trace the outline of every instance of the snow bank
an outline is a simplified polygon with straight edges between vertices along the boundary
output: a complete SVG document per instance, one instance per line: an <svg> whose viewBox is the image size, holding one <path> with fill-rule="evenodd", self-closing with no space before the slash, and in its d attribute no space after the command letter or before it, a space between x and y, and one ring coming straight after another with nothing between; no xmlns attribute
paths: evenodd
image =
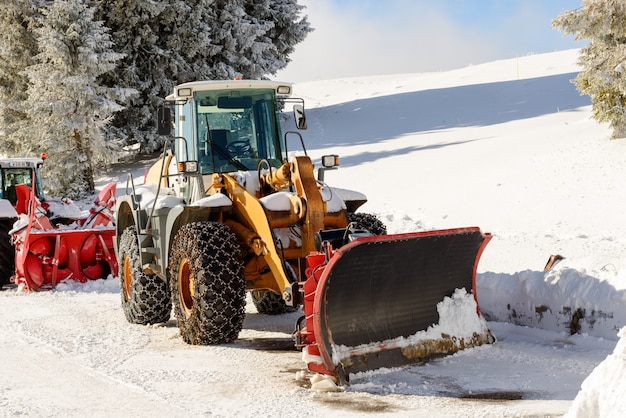
<svg viewBox="0 0 626 418"><path fill-rule="evenodd" d="M616 418L623 417L626 410L626 371L625 367L626 363L626 326L619 331L620 339L613 353L597 366L589 376L583 381L581 390L574 400L566 416L570 418L577 417L583 418L590 417Z"/></svg>
<svg viewBox="0 0 626 418"><path fill-rule="evenodd" d="M571 268L557 265L554 269L545 272L528 270L512 274L499 274L489 272L477 275L477 293L481 310L488 320L506 322L560 332L587 334L593 336L616 340L618 331L626 322L626 290L617 288L608 282Z"/></svg>
<svg viewBox="0 0 626 418"><path fill-rule="evenodd" d="M92 280L82 283L72 280L66 280L58 284L52 292L64 292L87 293L94 293L98 294L111 293L119 293L120 287L119 279L109 275L106 280Z"/></svg>

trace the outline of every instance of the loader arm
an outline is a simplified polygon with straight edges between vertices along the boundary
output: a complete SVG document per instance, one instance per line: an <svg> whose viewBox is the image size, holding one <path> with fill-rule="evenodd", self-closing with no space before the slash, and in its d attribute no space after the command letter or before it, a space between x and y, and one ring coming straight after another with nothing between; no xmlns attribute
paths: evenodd
<svg viewBox="0 0 626 418"><path fill-rule="evenodd" d="M314 240L315 233L324 229L324 219L327 212L314 176L314 172L313 165L309 157L301 156L293 158L291 169L291 181L295 188L296 193L302 199L305 204L305 211L302 228L302 254L305 256L316 250Z"/></svg>
<svg viewBox="0 0 626 418"><path fill-rule="evenodd" d="M274 241L274 237L266 215L265 210L258 199L243 187L232 177L228 175L224 175L220 177L223 179L224 185L239 214L247 224L262 240L263 252L263 256L270 268L275 278L284 300L289 305L293 304L294 298L292 286L285 272L283 261L277 251Z"/></svg>

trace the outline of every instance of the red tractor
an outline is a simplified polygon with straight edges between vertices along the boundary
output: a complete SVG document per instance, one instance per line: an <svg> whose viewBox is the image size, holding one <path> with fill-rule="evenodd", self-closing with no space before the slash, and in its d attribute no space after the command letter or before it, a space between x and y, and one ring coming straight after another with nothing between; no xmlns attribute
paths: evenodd
<svg viewBox="0 0 626 418"><path fill-rule="evenodd" d="M26 291L52 288L60 282L70 278L81 282L98 279L117 272L117 263L113 249L112 238L115 232L112 211L115 204L115 183L104 188L88 213L84 213L69 199L45 198L41 184L40 169L44 163L44 158L0 158L0 287L13 282Z"/></svg>

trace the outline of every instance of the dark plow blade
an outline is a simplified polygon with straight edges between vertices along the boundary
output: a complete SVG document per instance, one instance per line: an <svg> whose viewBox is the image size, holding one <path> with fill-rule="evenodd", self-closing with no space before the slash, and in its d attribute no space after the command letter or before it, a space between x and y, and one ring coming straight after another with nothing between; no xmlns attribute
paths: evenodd
<svg viewBox="0 0 626 418"><path fill-rule="evenodd" d="M385 367L394 367L423 361L432 356L451 353L467 347L492 341L485 336L476 336L477 342L462 341L459 348L455 338L421 343L417 346L401 348L384 342L402 337L409 337L439 322L437 304L454 293L456 289L465 288L468 294L473 291L477 264L482 251L490 238L490 234L484 234L477 228L457 229L371 237L360 239L341 248L331 260L319 283L316 307L319 329L318 342L326 360L332 357L333 346L357 347L363 345L383 342L367 350L355 350L348 358L341 358L341 366L345 374Z"/></svg>

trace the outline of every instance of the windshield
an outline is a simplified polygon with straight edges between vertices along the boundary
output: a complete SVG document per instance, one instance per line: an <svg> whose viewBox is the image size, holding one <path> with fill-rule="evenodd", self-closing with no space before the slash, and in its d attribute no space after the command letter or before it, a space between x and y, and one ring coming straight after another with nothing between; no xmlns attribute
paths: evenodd
<svg viewBox="0 0 626 418"><path fill-rule="evenodd" d="M8 199L14 206L17 201L17 196L15 186L19 184L24 184L31 188L32 188L32 168L5 168L1 170L1 179L0 198ZM43 200L43 195L40 184L36 184L36 195L39 200Z"/></svg>
<svg viewBox="0 0 626 418"><path fill-rule="evenodd" d="M221 91L206 91L196 92L194 96L197 128L198 156L201 174L217 172L230 172L240 170L257 170L261 160L267 160L274 168L281 165L281 152L277 110L275 105L273 90L245 90L241 91L223 90Z"/></svg>

